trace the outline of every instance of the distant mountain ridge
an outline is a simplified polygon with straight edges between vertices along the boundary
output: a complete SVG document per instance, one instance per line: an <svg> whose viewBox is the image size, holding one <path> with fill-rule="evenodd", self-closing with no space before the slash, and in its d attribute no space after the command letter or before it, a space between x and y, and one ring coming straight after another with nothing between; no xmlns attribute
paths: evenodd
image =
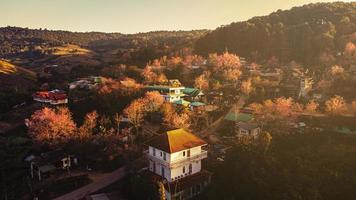
<svg viewBox="0 0 356 200"><path fill-rule="evenodd" d="M220 27L204 36L197 41L195 47L195 51L200 54L207 54L213 52L222 52L226 50L257 61L266 60L274 56L283 62L288 62L294 60L301 63L313 65L320 63L320 58L330 56L335 57L344 51L345 46L347 42L356 42L356 2L347 3L339 2L333 3L322 3L310 4L284 11L279 10L267 16L259 17L255 17L247 21L232 23L229 25Z"/></svg>
<svg viewBox="0 0 356 200"><path fill-rule="evenodd" d="M55 30L39 29L32 29L16 27L2 27L0 30L0 57L10 57L13 55L33 50L39 46L44 46L48 47L59 46L65 44L73 44L93 48L136 48L150 46L168 45L181 47L183 45L188 44L192 45L192 41L197 39L207 32L207 30L177 31L159 31L144 33L130 34L112 33L90 32L75 32Z"/></svg>

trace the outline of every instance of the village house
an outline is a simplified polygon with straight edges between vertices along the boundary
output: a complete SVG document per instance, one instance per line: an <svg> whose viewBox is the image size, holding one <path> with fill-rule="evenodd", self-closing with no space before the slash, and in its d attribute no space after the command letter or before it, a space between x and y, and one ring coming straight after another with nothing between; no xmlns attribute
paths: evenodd
<svg viewBox="0 0 356 200"><path fill-rule="evenodd" d="M51 104L52 105L67 104L68 102L68 100L66 92L62 90L54 89L56 90L48 91L39 91L33 94L33 100L38 102Z"/></svg>
<svg viewBox="0 0 356 200"><path fill-rule="evenodd" d="M74 165L78 165L78 161L77 158L73 155L66 154L63 150L59 149L57 150L56 150L40 154L39 156L31 155L25 158L25 161L30 163L30 169L31 179L35 179L40 181L48 177L52 174L59 170L65 170L70 168Z"/></svg>
<svg viewBox="0 0 356 200"><path fill-rule="evenodd" d="M229 121L236 122L234 123L245 122L249 122L253 120L253 116L252 114L239 112L231 111L233 112L228 113L224 118L224 120Z"/></svg>
<svg viewBox="0 0 356 200"><path fill-rule="evenodd" d="M253 138L257 138L260 133L261 133L261 129L257 124L249 122L240 122L236 123L236 136L238 137L249 136Z"/></svg>
<svg viewBox="0 0 356 200"><path fill-rule="evenodd" d="M185 87L183 87L179 81L180 80L169 80L168 85L159 85L147 86L146 89L152 91L157 91L163 96L165 101L173 103L173 102L181 100L181 96L182 98L184 95L183 91Z"/></svg>
<svg viewBox="0 0 356 200"><path fill-rule="evenodd" d="M93 89L97 87L97 85L98 85L102 82L102 78L100 77L95 76L91 76L91 77L81 79L73 82L69 84L69 89L72 90L77 88L82 89Z"/></svg>
<svg viewBox="0 0 356 200"><path fill-rule="evenodd" d="M150 91L158 91L163 97L166 102L169 102L174 104L180 106L192 109L195 107L202 106L203 103L201 103L195 100L200 100L204 95L201 90L194 88L187 88L183 86L182 85L179 80L173 79L175 80L169 80L167 85L160 85L146 86L146 89ZM193 104L189 101L187 100L195 101L193 103ZM186 97L188 100L185 99Z"/></svg>
<svg viewBox="0 0 356 200"><path fill-rule="evenodd" d="M196 88L189 88L185 87L183 90L184 98L188 100L189 101L201 101L204 96L204 93L200 90Z"/></svg>
<svg viewBox="0 0 356 200"><path fill-rule="evenodd" d="M148 152L147 156L149 161L149 170L156 179L163 181L165 189L165 195L167 200L184 199L189 199L194 197L200 193L204 187L205 187L210 183L211 173L202 169L202 160L206 158L208 154L204 147L207 146L207 143L193 134L188 132L183 129L178 129L169 131L168 131L161 135L156 137L147 143L148 147Z"/></svg>
<svg viewBox="0 0 356 200"><path fill-rule="evenodd" d="M224 120L229 121L234 123L235 129L236 137L251 136L252 138L256 138L261 132L261 128L258 124L254 123L254 119L252 113L252 111L248 108L244 108L239 111L241 112L231 112L226 115L224 119Z"/></svg>
<svg viewBox="0 0 356 200"><path fill-rule="evenodd" d="M206 107L206 104L201 102L192 102L191 104L190 102L189 108L190 106L190 110L198 113L204 112Z"/></svg>

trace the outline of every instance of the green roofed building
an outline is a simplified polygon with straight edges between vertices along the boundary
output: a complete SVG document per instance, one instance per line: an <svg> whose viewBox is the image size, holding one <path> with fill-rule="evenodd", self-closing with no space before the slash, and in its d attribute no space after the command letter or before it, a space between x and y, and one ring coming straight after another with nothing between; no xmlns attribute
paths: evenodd
<svg viewBox="0 0 356 200"><path fill-rule="evenodd" d="M170 102L172 102L171 103L182 99L180 98L185 95L183 93L184 88L183 86L179 86L159 85L153 85L151 86L146 86L146 89L150 91L157 91L164 97L165 101Z"/></svg>
<svg viewBox="0 0 356 200"><path fill-rule="evenodd" d="M199 113L203 113L201 112L205 111L206 104L205 103L194 101L196 102L192 102L190 105L190 108L191 110L196 112Z"/></svg>
<svg viewBox="0 0 356 200"><path fill-rule="evenodd" d="M231 112L229 113L225 116L224 120L236 122L248 122L252 120L253 119L253 115L245 113Z"/></svg>
<svg viewBox="0 0 356 200"><path fill-rule="evenodd" d="M183 99L179 99L181 100L174 101L173 103L178 105L189 106L191 103L190 102Z"/></svg>
<svg viewBox="0 0 356 200"><path fill-rule="evenodd" d="M194 107L204 106L207 104L200 102L192 102L190 105Z"/></svg>
<svg viewBox="0 0 356 200"><path fill-rule="evenodd" d="M190 97L196 97L204 95L201 90L200 90L196 88L184 88L183 90L183 94Z"/></svg>

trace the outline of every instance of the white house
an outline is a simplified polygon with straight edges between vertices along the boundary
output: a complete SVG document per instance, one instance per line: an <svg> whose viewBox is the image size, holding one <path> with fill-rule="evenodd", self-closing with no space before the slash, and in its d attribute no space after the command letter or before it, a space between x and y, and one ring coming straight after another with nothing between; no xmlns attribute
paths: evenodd
<svg viewBox="0 0 356 200"><path fill-rule="evenodd" d="M178 129L176 130L168 131L152 140L148 144L148 150L149 170L164 181L166 195L166 199L170 200L173 199L189 199L197 195L202 191L203 187L207 186L210 181L210 173L202 169L202 159L207 158L207 151L203 150L203 147L207 145L207 143L193 134L188 132L183 129Z"/></svg>
<svg viewBox="0 0 356 200"><path fill-rule="evenodd" d="M182 98L184 95L183 90L186 88L182 86L178 80L169 80L169 84L167 85L157 85L147 86L146 89L153 91L157 91L164 97L165 101L173 103L171 102L173 102L181 100L181 96Z"/></svg>
<svg viewBox="0 0 356 200"><path fill-rule="evenodd" d="M246 136L251 136L253 138L257 138L258 136L261 132L261 128L256 124L248 122L238 122L237 124L236 122L237 130L237 137Z"/></svg>

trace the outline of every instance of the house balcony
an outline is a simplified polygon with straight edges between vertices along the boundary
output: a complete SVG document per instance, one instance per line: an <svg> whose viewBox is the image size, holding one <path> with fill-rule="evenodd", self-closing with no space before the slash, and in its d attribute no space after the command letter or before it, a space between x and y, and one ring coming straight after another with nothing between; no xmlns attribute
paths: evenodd
<svg viewBox="0 0 356 200"><path fill-rule="evenodd" d="M153 160L151 161L157 162L169 168L173 168L181 166L197 161L207 158L208 154L208 152L203 150L199 153L194 155L192 155L189 157L187 157L171 161L171 162L166 161L154 156L147 154L148 159Z"/></svg>

